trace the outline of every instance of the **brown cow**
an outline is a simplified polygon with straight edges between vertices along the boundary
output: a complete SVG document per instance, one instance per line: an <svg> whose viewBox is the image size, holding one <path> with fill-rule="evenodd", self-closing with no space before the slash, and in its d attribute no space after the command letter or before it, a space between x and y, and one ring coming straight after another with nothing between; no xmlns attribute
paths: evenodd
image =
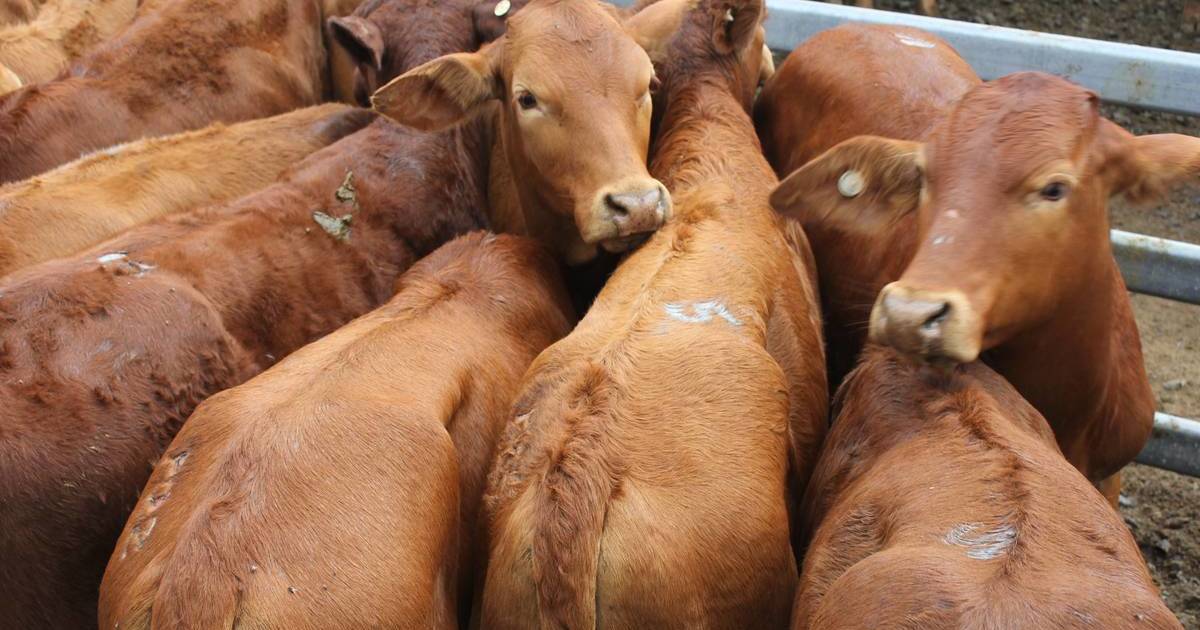
<svg viewBox="0 0 1200 630"><path fill-rule="evenodd" d="M755 107L756 124L768 159L782 178L841 142L863 134L922 141L947 109L980 81L960 55L940 38L914 28L849 24L819 32L792 51L771 80L766 83ZM818 264L831 388L835 388L855 365L866 338L871 306L884 284L898 278L915 250L915 213L896 214L886 230L865 231L816 217L802 222Z"/></svg>
<svg viewBox="0 0 1200 630"><path fill-rule="evenodd" d="M451 55L417 67L383 87L373 98L377 109L405 123L424 129L443 129L480 115L493 114L492 104L500 104L489 194L495 229L532 235L555 246L567 262L577 264L595 259L599 246L618 252L641 240L670 216L671 198L662 184L648 175L646 164L650 127L653 68L645 52L618 21L616 10L595 0L534 0L509 20L507 34L480 52Z"/></svg>
<svg viewBox="0 0 1200 630"><path fill-rule="evenodd" d="M94 623L96 591L106 561L153 462L197 404L208 395L241 382L297 348L385 301L397 274L446 239L483 223L485 165L477 128L453 134L421 134L380 119L372 125L307 158L277 184L227 205L189 212L137 228L86 253L20 270L0 283L0 430L0 519L0 592L0 617L24 627L85 627Z"/></svg>
<svg viewBox="0 0 1200 630"><path fill-rule="evenodd" d="M346 14L356 6L357 0L164 0L152 11L140 11L137 19L119 35L77 61L62 78L25 87L0 97L0 182L23 179L96 150L143 137L168 134L202 127L215 122L231 122L273 115L318 102L325 91L325 56L322 40L322 15Z"/></svg>
<svg viewBox="0 0 1200 630"><path fill-rule="evenodd" d="M971 361L984 350L983 360L1007 378L1049 421L1067 458L1115 502L1119 489L1118 471L1140 452L1152 428L1154 401L1145 373L1137 330L1123 281L1110 252L1106 198L1119 193L1143 200L1200 171L1200 140L1174 135L1134 137L1098 115L1096 95L1058 78L1024 72L974 88L943 115L926 143L866 137L846 141L788 178L773 197L778 207L810 224L820 220L878 238L897 218L911 214L912 248L891 255L911 260L897 277L879 278L874 270L846 274L876 281L898 280L882 289L871 316L871 337L929 361Z"/></svg>
<svg viewBox="0 0 1200 630"><path fill-rule="evenodd" d="M0 276L41 261L72 254L158 216L234 199L272 184L287 167L319 149L361 128L372 119L361 111L341 105L320 105L269 118L226 126L218 124L199 131L142 140L98 152L34 178L0 188Z"/></svg>
<svg viewBox="0 0 1200 630"><path fill-rule="evenodd" d="M803 514L814 534L806 555L793 620L795 630L910 628L937 630L1084 628L1130 628L1183 629L1161 600L1133 538L1120 518L1078 472L1063 460L1048 423L1002 377L978 362L955 368L951 374L917 366L890 349L872 347L839 391L834 407L839 408L810 484Z"/></svg>
<svg viewBox="0 0 1200 630"><path fill-rule="evenodd" d="M22 85L52 80L74 60L117 33L132 21L137 5L136 0L48 0L40 8L36 17L31 22L0 27L0 62L21 79Z"/></svg>
<svg viewBox="0 0 1200 630"><path fill-rule="evenodd" d="M775 178L761 153L748 112L760 72L762 0L662 0L631 20L639 32L678 33L668 45L647 45L660 62L662 120L651 170L673 190L676 216L622 263L573 334L543 352L526 375L485 496L491 548L482 604L482 628L711 628L780 627L787 623L797 578L789 525L789 511L807 478L827 422L827 392L815 295L807 266L812 264L801 232L788 232L766 203Z"/></svg>
<svg viewBox="0 0 1200 630"><path fill-rule="evenodd" d="M453 241L413 266L399 281L397 294L387 304L302 349L245 384L212 397L197 409L161 459L115 550L101 590L100 627L125 629L172 628L458 628L459 609L468 607L475 562L475 516L494 449L523 371L540 351L569 331L571 318L555 260L531 239L476 233Z"/></svg>

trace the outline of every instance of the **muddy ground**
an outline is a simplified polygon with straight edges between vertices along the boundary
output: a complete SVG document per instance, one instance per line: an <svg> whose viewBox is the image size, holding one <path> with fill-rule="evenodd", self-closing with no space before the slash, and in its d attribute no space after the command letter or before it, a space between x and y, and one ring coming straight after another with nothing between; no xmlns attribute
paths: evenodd
<svg viewBox="0 0 1200 630"><path fill-rule="evenodd" d="M944 18L1196 52L1200 52L1200 0L1045 0L1034 2L1016 0L940 0ZM1134 464L1127 470L1121 510L1170 606L1189 630L1200 630L1200 480ZM1200 419L1200 307L1137 295L1133 299L1150 375L1162 411ZM1116 228L1200 244L1200 186L1178 191L1163 203L1147 208L1133 208L1117 202L1112 207L1112 224ZM1136 133L1174 132L1200 136L1200 119L1105 106L1106 115ZM913 0L877 0L880 8L912 12Z"/></svg>

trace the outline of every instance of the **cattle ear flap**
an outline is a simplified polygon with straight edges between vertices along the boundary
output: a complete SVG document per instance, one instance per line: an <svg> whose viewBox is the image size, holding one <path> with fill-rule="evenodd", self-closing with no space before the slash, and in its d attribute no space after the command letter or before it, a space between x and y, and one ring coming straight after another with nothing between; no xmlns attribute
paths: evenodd
<svg viewBox="0 0 1200 630"><path fill-rule="evenodd" d="M382 58L384 47L382 34L378 26L364 18L352 15L331 17L326 21L335 42L343 48L360 64L369 66L378 71L382 70Z"/></svg>
<svg viewBox="0 0 1200 630"><path fill-rule="evenodd" d="M477 53L459 53L443 56L412 69L379 89L371 98L373 108L403 124L425 131L438 131L462 123L477 114L490 101L498 96L497 82L491 56L489 48Z"/></svg>
<svg viewBox="0 0 1200 630"><path fill-rule="evenodd" d="M721 9L714 17L715 21L713 41L718 52L722 54L741 54L752 45L763 18L764 6L762 0L730 0L715 4Z"/></svg>
<svg viewBox="0 0 1200 630"><path fill-rule="evenodd" d="M623 26L626 31L647 53L651 60L659 60L664 57L667 46L679 29L684 18L692 8L692 2L688 0L660 0L646 6L636 13L624 20Z"/></svg>
<svg viewBox="0 0 1200 630"><path fill-rule="evenodd" d="M884 225L917 207L922 183L923 146L919 143L868 136L859 136L839 144L786 177L771 194L770 203L776 211L806 224L833 224L854 231L868 231Z"/></svg>
<svg viewBox="0 0 1200 630"><path fill-rule="evenodd" d="M1103 171L1110 183L1112 194L1122 194L1135 203L1148 203L1162 198L1174 187L1188 181L1200 180L1200 138L1179 134L1159 134L1134 136L1113 123L1105 121L1101 133L1106 155Z"/></svg>

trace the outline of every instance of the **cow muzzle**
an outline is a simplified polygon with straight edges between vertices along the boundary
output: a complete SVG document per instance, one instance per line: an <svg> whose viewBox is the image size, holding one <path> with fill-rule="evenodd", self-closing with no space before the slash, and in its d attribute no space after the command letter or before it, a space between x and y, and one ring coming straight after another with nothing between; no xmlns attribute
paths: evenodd
<svg viewBox="0 0 1200 630"><path fill-rule="evenodd" d="M665 223L671 217L672 205L670 195L662 184L652 179L641 179L624 185L608 187L600 192L593 203L590 221L581 231L584 241L590 243L598 243L606 249L615 252L623 251L641 242Z"/></svg>
<svg viewBox="0 0 1200 630"><path fill-rule="evenodd" d="M963 293L956 291L928 291L909 289L894 281L882 289L871 312L869 333L872 341L890 346L907 356L931 363L970 363L978 357L982 343L982 327L980 318Z"/></svg>

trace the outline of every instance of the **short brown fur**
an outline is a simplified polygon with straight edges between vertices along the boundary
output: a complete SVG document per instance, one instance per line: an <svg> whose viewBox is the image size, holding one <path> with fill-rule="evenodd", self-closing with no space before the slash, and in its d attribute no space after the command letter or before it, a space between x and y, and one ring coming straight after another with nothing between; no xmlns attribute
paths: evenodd
<svg viewBox="0 0 1200 630"><path fill-rule="evenodd" d="M358 2L349 0L301 0L161 0L151 10L141 9L136 20L119 35L77 61L62 77L42 84L27 86L0 97L0 182L24 179L93 151L131 140L201 128L214 122L231 122L274 115L319 102L325 92L325 51L322 39L322 16L348 13Z"/></svg>
<svg viewBox="0 0 1200 630"><path fill-rule="evenodd" d="M137 4L137 0L48 0L39 9L36 17L27 23L11 25L0 28L0 62L20 78L23 84L32 84L50 80L66 69L69 63L122 30L133 20Z"/></svg>
<svg viewBox="0 0 1200 630"><path fill-rule="evenodd" d="M113 554L101 591L100 619L102 628L365 628L458 628L458 602L468 603L477 563L475 515L493 452L522 373L539 351L568 332L572 320L554 259L543 248L526 238L474 234L452 241L413 266L399 281L397 294L388 303L297 352L249 382L212 397L197 409L160 461Z"/></svg>
<svg viewBox="0 0 1200 630"><path fill-rule="evenodd" d="M1048 424L1003 378L979 362L957 368L948 376L915 365L889 349L871 347L838 392L836 416L806 495L804 514L812 539L805 559L793 622L795 630L914 628L937 630L1132 628L1182 629L1160 598L1136 544L1121 519L1087 481L1062 458Z"/></svg>
<svg viewBox="0 0 1200 630"><path fill-rule="evenodd" d="M73 254L155 217L234 199L264 187L276 180L286 168L315 151L365 126L374 118L371 112L339 105L321 105L265 119L229 125L216 124L199 131L137 141L95 153L38 176L0 188L0 276L41 261Z"/></svg>
<svg viewBox="0 0 1200 630"><path fill-rule="evenodd" d="M775 179L759 148L748 113L761 62L762 2L665 0L654 5L653 19L675 17L679 31L661 57L663 117L651 170L671 187L679 203L675 217L623 262L574 332L544 352L527 374L489 484L485 507L489 515L491 555L482 608L482 628L743 628L749 620L764 627L785 625L797 577L789 526L789 509L806 482L826 425L827 399L816 298L810 276L811 259L802 232L785 230L766 203Z"/></svg>
<svg viewBox="0 0 1200 630"><path fill-rule="evenodd" d="M0 435L0 502L0 556L7 559L0 566L0 617L25 628L94 628L97 586L113 545L154 463L185 419L206 396L246 380L294 350L387 300L397 274L448 239L484 225L487 130L481 125L438 134L416 132L382 119L296 164L277 184L231 203L184 213L135 228L82 255L25 268L0 283ZM471 45L470 34L427 51L427 58Z"/></svg>

